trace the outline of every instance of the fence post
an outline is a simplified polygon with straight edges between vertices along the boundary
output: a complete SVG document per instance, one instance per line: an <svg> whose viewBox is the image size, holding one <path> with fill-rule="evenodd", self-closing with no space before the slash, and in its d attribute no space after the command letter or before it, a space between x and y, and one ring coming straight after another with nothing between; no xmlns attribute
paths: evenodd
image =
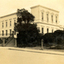
<svg viewBox="0 0 64 64"><path fill-rule="evenodd" d="M43 38L41 41L41 48L43 51Z"/></svg>

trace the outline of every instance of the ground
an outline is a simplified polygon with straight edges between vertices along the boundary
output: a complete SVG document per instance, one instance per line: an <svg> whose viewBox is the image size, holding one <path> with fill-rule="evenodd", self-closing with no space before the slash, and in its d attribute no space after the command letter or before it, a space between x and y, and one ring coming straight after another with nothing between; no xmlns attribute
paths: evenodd
<svg viewBox="0 0 64 64"><path fill-rule="evenodd" d="M46 50L37 50L25 48L20 48L6 47L0 47L0 64L64 64L64 52L59 51L61 52L58 51Z"/></svg>

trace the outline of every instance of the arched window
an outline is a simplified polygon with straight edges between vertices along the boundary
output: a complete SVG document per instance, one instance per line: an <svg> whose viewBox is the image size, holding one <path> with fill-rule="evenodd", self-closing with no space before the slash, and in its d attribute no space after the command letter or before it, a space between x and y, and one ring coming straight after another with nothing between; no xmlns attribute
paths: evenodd
<svg viewBox="0 0 64 64"><path fill-rule="evenodd" d="M11 25L11 20L10 22L10 27Z"/></svg>
<svg viewBox="0 0 64 64"><path fill-rule="evenodd" d="M44 15L42 11L42 21L44 19L43 15Z"/></svg>
<svg viewBox="0 0 64 64"><path fill-rule="evenodd" d="M57 22L57 15L56 17L56 24Z"/></svg>
<svg viewBox="0 0 64 64"><path fill-rule="evenodd" d="M6 28L7 26L7 21L6 23Z"/></svg>
<svg viewBox="0 0 64 64"><path fill-rule="evenodd" d="M53 24L53 15L51 15L51 20Z"/></svg>
<svg viewBox="0 0 64 64"><path fill-rule="evenodd" d="M48 19L49 14L47 14L47 22L49 21L49 17Z"/></svg>
<svg viewBox="0 0 64 64"><path fill-rule="evenodd" d="M2 29L4 26L4 22L2 22Z"/></svg>
<svg viewBox="0 0 64 64"><path fill-rule="evenodd" d="M4 30L2 30L2 36L4 36Z"/></svg>

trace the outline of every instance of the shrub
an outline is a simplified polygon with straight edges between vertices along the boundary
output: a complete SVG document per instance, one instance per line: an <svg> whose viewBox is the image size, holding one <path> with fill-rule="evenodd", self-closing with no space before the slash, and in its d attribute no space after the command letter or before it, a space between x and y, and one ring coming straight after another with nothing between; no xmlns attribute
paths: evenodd
<svg viewBox="0 0 64 64"><path fill-rule="evenodd" d="M21 46L36 46L40 44L40 36L38 28L37 30L37 25L33 24L21 24L23 25L18 25L17 28L19 32L20 33L16 36L18 36L17 41L18 39L18 45L21 44Z"/></svg>

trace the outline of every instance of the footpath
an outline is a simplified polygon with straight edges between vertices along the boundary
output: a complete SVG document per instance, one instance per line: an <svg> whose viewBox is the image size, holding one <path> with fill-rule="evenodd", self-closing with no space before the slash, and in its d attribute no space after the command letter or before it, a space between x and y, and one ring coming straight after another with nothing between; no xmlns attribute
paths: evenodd
<svg viewBox="0 0 64 64"><path fill-rule="evenodd" d="M51 54L56 55L60 55L64 56L64 51L53 50L47 49L49 50L46 49L40 50L28 48L24 48L12 47L8 47L8 50L12 50L19 51L23 51L27 52L38 53Z"/></svg>

